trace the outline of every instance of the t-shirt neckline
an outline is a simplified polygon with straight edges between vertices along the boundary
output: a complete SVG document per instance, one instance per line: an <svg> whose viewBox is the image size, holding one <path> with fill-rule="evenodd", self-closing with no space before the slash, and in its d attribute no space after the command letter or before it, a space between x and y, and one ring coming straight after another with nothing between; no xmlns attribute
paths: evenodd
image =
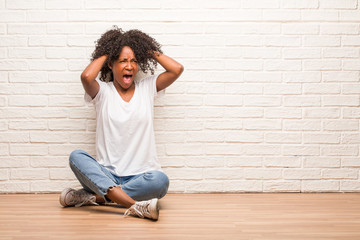
<svg viewBox="0 0 360 240"><path fill-rule="evenodd" d="M113 82L111 82L112 84L113 92L114 90L116 94L120 99L122 103L128 105L132 104L134 98L137 92L137 90L135 89L137 89L136 85L138 84L134 83L135 85L135 87L133 95L130 100L129 102L126 102L119 93L116 88Z"/></svg>

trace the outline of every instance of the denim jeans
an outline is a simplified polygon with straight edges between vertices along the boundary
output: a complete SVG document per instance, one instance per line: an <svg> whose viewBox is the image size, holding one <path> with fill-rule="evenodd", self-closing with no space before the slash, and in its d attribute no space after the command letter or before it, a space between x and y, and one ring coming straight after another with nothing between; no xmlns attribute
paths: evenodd
<svg viewBox="0 0 360 240"><path fill-rule="evenodd" d="M136 201L148 200L154 198L160 198L164 197L168 190L169 182L167 175L160 171L151 171L132 176L119 177L113 174L108 170L96 161L96 159L86 152L82 150L75 150L70 155L69 162L70 160L70 166L75 175L85 190L92 193L95 193L108 201L106 197L107 192L110 187L119 186L127 194Z"/></svg>

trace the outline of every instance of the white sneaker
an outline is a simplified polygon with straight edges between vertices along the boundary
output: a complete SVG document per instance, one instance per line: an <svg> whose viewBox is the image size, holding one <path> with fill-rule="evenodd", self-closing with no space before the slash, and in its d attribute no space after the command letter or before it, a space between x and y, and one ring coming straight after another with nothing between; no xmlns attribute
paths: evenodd
<svg viewBox="0 0 360 240"><path fill-rule="evenodd" d="M68 188L63 190L60 196L60 204L65 207L69 206L73 206L78 207L85 205L98 205L96 202L96 197L92 194L88 192L83 189L79 190L77 190L70 188Z"/></svg>
<svg viewBox="0 0 360 240"><path fill-rule="evenodd" d="M137 202L133 205L126 211L124 215L126 216L131 215L137 216L141 218L147 217L146 218L157 220L159 216L159 214L158 199L156 198L146 201L143 201Z"/></svg>

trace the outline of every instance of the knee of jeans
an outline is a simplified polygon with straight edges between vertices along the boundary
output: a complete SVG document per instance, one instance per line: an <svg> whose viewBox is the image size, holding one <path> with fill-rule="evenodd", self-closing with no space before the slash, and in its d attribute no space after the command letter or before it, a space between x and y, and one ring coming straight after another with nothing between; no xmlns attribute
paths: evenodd
<svg viewBox="0 0 360 240"><path fill-rule="evenodd" d="M78 150L80 149L72 151L69 157L69 162L70 166L75 165L77 165L77 163L80 159L82 154L83 156L84 152L83 150Z"/></svg>
<svg viewBox="0 0 360 240"><path fill-rule="evenodd" d="M148 173L151 175L153 182L154 180L154 184L158 190L158 198L161 198L165 196L168 190L169 184L169 180L168 176L164 173L159 171L153 171Z"/></svg>

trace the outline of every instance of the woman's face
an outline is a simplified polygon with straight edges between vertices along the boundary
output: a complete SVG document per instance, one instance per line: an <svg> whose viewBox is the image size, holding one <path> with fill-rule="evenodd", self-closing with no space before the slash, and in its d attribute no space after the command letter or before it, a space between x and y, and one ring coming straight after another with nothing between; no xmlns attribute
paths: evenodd
<svg viewBox="0 0 360 240"><path fill-rule="evenodd" d="M133 84L134 78L138 71L138 66L136 58L134 53L130 47L126 46L125 45L122 49L122 50L118 59L112 63L112 66L108 66L112 69L114 80L114 84L118 85L122 88L126 90L130 88Z"/></svg>

